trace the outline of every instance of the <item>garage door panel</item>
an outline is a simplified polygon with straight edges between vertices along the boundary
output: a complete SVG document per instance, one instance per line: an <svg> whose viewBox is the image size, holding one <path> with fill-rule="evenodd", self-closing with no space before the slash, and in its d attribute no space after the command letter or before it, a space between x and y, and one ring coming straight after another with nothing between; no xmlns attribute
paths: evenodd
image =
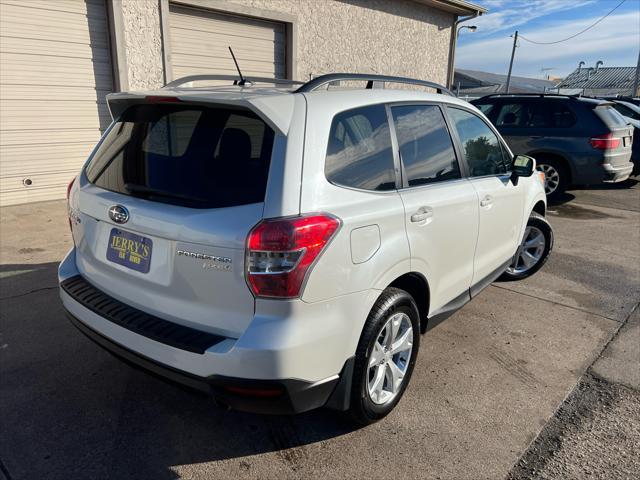
<svg viewBox="0 0 640 480"><path fill-rule="evenodd" d="M6 198L10 199L12 204L40 201L56 200L60 198L59 191L66 192L66 187L73 177L79 172L75 168L40 174L31 174L27 176L18 176L0 177L0 189ZM32 183L28 188L24 188L23 180L28 177Z"/></svg>
<svg viewBox="0 0 640 480"><path fill-rule="evenodd" d="M26 130L14 130L4 131L0 139L0 150L4 147L19 146L28 146L51 145L62 144L85 145L93 146L100 134L100 128L89 129L82 128L80 129L54 129Z"/></svg>
<svg viewBox="0 0 640 480"><path fill-rule="evenodd" d="M7 164L3 171L3 177L8 176L15 176L51 173L59 169L72 169L75 167L78 172L77 163L83 164L93 147L86 143L67 143L69 144L47 145L12 146L0 147L0 152L7 160ZM24 162L35 156L39 157L41 162L24 165ZM100 135L97 129L92 131L94 135Z"/></svg>
<svg viewBox="0 0 640 480"><path fill-rule="evenodd" d="M4 0L0 5L0 14L6 11L10 11L13 7L30 8L32 12L36 12L40 15L46 15L50 12L62 12L93 16L99 19L104 13L104 5L103 0L85 0L84 2L77 0L28 0L28 4L25 0ZM41 10L46 10L46 12L37 12Z"/></svg>
<svg viewBox="0 0 640 480"><path fill-rule="evenodd" d="M211 33L219 33L227 35L241 35L250 38L270 40L275 40L277 36L284 33L284 25L279 23L245 17L227 15L205 10L171 5L170 10L176 27L185 29L189 31L208 34Z"/></svg>
<svg viewBox="0 0 640 480"><path fill-rule="evenodd" d="M284 24L245 17L235 16L204 10L177 6L170 3L170 41L173 77L180 77L193 74L237 74L235 66L228 50L228 46L232 47L244 74L248 76L260 76L282 78L286 77L286 29Z"/></svg>
<svg viewBox="0 0 640 480"><path fill-rule="evenodd" d="M1 55L8 54L21 54L42 55L43 52L58 52L53 55L54 58L69 57L77 59L87 59L104 62L110 62L110 56L109 52L106 48L102 49L98 48L94 45L77 43L65 43L63 51L60 48L60 42L40 39L31 39L7 37L1 37Z"/></svg>
<svg viewBox="0 0 640 480"><path fill-rule="evenodd" d="M80 87L75 87L67 85L55 86L48 86L44 88L40 85L7 84L0 87L0 100L31 101L46 100L55 103L74 101L99 102L104 103L106 95L111 92L111 89L99 89L94 86Z"/></svg>
<svg viewBox="0 0 640 480"><path fill-rule="evenodd" d="M231 59L228 48L230 43L237 58L254 58L270 60L277 59L284 59L286 50L284 42L272 43L258 42L237 44L231 43L234 39L220 35L209 35L206 40L203 39L183 37L179 39L179 44L172 48L172 53L178 55L188 55L223 58Z"/></svg>
<svg viewBox="0 0 640 480"><path fill-rule="evenodd" d="M75 0L34 1L0 0L0 204L6 205L30 201L38 201L64 197L67 183L79 170L102 133L111 121L105 97L113 88L112 68L108 40L108 25L104 0L79 1ZM23 184L26 178L31 179L30 187Z"/></svg>
<svg viewBox="0 0 640 480"><path fill-rule="evenodd" d="M94 128L98 130L106 128L110 122L110 116L99 117L94 114L76 115L70 113L53 117L41 118L37 118L24 116L20 117L10 117L5 119L3 115L0 121L0 130L22 130L33 131L49 129L53 125L59 126L63 125L67 128L73 129L86 128ZM33 140L38 142L38 139Z"/></svg>
<svg viewBox="0 0 640 480"><path fill-rule="evenodd" d="M65 57L60 57L37 55L4 54L0 56L3 65L9 63L13 66L9 72L4 69L0 74L0 78L14 78L19 75L23 75L27 77L35 77L41 81L45 80L44 75L56 75L60 74L73 76L77 78L88 78L87 85L93 85L96 78L100 78L102 82L108 85L112 83L111 70L110 62L100 62L89 59L80 59Z"/></svg>
<svg viewBox="0 0 640 480"><path fill-rule="evenodd" d="M200 68L205 68L211 71L211 66L214 61L216 65L237 71L232 59L223 57L205 56L190 55L176 54L172 59L173 65L176 66ZM247 71L255 69L270 71L280 68L284 68L285 64L271 61L259 58L244 58L241 67L244 73L245 68Z"/></svg>

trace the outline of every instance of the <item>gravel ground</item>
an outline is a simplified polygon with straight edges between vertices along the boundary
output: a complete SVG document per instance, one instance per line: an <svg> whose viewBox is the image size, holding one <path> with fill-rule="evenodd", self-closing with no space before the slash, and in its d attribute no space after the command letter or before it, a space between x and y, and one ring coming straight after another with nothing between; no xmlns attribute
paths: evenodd
<svg viewBox="0 0 640 480"><path fill-rule="evenodd" d="M622 385L609 382L591 375L586 375L566 400L507 478L508 480L579 479L585 478L615 480L637 479L640 475L640 392Z"/></svg>

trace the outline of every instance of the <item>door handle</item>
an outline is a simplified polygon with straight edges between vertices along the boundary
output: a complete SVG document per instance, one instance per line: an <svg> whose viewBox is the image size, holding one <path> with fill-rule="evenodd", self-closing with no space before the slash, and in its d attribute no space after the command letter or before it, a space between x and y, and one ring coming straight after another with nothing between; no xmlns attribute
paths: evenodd
<svg viewBox="0 0 640 480"><path fill-rule="evenodd" d="M493 197L489 195L486 195L480 202L480 206L483 207L487 207L493 204Z"/></svg>
<svg viewBox="0 0 640 480"><path fill-rule="evenodd" d="M410 218L411 222L416 223L423 222L427 220L433 216L433 210L429 207L421 207L413 214L412 214Z"/></svg>

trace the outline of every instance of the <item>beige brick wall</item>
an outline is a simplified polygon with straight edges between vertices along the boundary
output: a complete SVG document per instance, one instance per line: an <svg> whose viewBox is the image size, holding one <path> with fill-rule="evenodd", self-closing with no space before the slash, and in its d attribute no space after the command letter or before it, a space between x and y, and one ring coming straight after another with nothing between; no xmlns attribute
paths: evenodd
<svg viewBox="0 0 640 480"><path fill-rule="evenodd" d="M288 14L296 18L297 38L295 79L308 80L310 75L344 71L412 76L442 83L446 82L450 35L455 15L408 0L226 0L230 3ZM157 87L163 84L163 63L159 0L121 0L123 15L129 89L133 90Z"/></svg>

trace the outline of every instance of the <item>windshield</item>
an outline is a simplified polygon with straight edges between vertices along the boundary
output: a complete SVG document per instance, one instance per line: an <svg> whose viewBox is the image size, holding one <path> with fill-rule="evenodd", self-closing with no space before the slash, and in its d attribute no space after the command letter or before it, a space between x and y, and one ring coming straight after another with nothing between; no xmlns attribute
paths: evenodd
<svg viewBox="0 0 640 480"><path fill-rule="evenodd" d="M189 105L165 105L144 104L131 107L121 115L106 134L85 170L88 181L107 190L155 201L197 208L217 208L263 202L264 198L274 136L273 130L251 111L224 107L205 107Z"/></svg>

